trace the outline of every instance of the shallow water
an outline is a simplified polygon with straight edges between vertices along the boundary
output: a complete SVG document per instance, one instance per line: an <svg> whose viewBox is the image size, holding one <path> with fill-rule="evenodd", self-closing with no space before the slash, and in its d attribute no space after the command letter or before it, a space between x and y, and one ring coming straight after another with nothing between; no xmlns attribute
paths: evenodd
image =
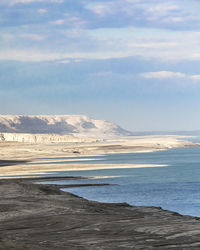
<svg viewBox="0 0 200 250"><path fill-rule="evenodd" d="M65 189L68 191L91 200L106 202L126 202L133 205L160 206L165 209L172 210L184 214L196 216L200 216L200 147L196 147L192 148L176 149L147 153L113 154L95 157L99 159L94 159L89 163L110 163L127 164L125 163L142 164L146 163L155 164L164 164L168 165L167 167L153 168L114 169L100 170L72 171L59 173L57 172L51 173L53 174L75 176L89 176L96 177L96 179L90 180L60 181L51 181L51 183L63 184L90 183L105 183L116 184L118 185L75 188ZM51 160L56 163L56 158ZM87 161L82 162L87 164Z"/></svg>

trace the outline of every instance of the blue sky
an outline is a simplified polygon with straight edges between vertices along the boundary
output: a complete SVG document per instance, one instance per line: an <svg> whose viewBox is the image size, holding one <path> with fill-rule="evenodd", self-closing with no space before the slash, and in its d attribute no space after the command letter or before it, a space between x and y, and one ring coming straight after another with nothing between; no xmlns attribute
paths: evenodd
<svg viewBox="0 0 200 250"><path fill-rule="evenodd" d="M170 0L166 2L159 0L27 0L0 0L0 114L84 114L94 118L114 121L123 127L134 131L155 130L191 130L200 129L200 117L198 113L200 109L200 4L198 0Z"/></svg>

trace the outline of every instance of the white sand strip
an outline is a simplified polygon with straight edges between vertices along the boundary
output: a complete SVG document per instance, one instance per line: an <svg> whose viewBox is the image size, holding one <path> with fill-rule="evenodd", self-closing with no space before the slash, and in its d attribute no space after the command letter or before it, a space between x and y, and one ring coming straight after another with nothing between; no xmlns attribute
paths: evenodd
<svg viewBox="0 0 200 250"><path fill-rule="evenodd" d="M72 162L87 161L94 161L92 160L99 161L103 159L99 158L81 158L83 159L79 158L73 159L67 158L69 159L65 158L67 159L58 159L54 158L56 159L51 159L37 160L35 161L34 159L34 164L38 164L42 163L42 165L51 163L52 162L58 162L60 163L64 162L62 163L68 162Z"/></svg>
<svg viewBox="0 0 200 250"><path fill-rule="evenodd" d="M0 168L0 178L2 178L6 176L14 176L18 177L21 175L30 175L47 174L51 174L51 172L74 171L96 170L111 169L120 169L141 168L148 168L163 167L167 167L167 165L151 164L124 164L126 165L120 164L71 164L69 165L46 165L41 167L40 165L23 165L11 166L3 168Z"/></svg>

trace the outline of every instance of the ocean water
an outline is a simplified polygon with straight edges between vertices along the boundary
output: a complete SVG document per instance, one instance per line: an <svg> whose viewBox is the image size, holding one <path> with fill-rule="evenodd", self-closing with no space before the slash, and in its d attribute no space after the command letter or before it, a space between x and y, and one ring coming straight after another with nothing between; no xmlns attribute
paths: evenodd
<svg viewBox="0 0 200 250"><path fill-rule="evenodd" d="M131 163L145 164L144 163L168 165L165 167L140 168L124 169L91 170L85 171L73 171L54 173L54 174L74 176L85 176L96 177L96 179L88 180L62 181L51 181L51 183L61 184L94 183L108 183L114 185L106 186L98 186L64 189L62 190L67 191L88 199L103 202L126 202L132 205L143 206L158 206L164 209L175 211L187 215L200 216L200 147L195 147L191 148L174 149L149 153L113 154L95 157L90 157L93 159L90 163L118 163L122 164ZM52 162L57 162L54 158ZM83 164L88 162L83 160Z"/></svg>

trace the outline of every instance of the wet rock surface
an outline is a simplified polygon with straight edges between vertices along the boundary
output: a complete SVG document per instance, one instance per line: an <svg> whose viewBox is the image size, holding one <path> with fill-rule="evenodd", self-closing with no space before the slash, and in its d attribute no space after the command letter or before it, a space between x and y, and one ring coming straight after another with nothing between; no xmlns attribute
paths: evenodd
<svg viewBox="0 0 200 250"><path fill-rule="evenodd" d="M14 250L33 249L92 249L154 249L200 249L200 223L199 218L181 215L154 207L143 207L131 206L125 203L121 204L108 204L89 201L71 194L60 191L58 187L54 185L46 185L34 184L28 180L0 180L0 249L16 249Z"/></svg>

